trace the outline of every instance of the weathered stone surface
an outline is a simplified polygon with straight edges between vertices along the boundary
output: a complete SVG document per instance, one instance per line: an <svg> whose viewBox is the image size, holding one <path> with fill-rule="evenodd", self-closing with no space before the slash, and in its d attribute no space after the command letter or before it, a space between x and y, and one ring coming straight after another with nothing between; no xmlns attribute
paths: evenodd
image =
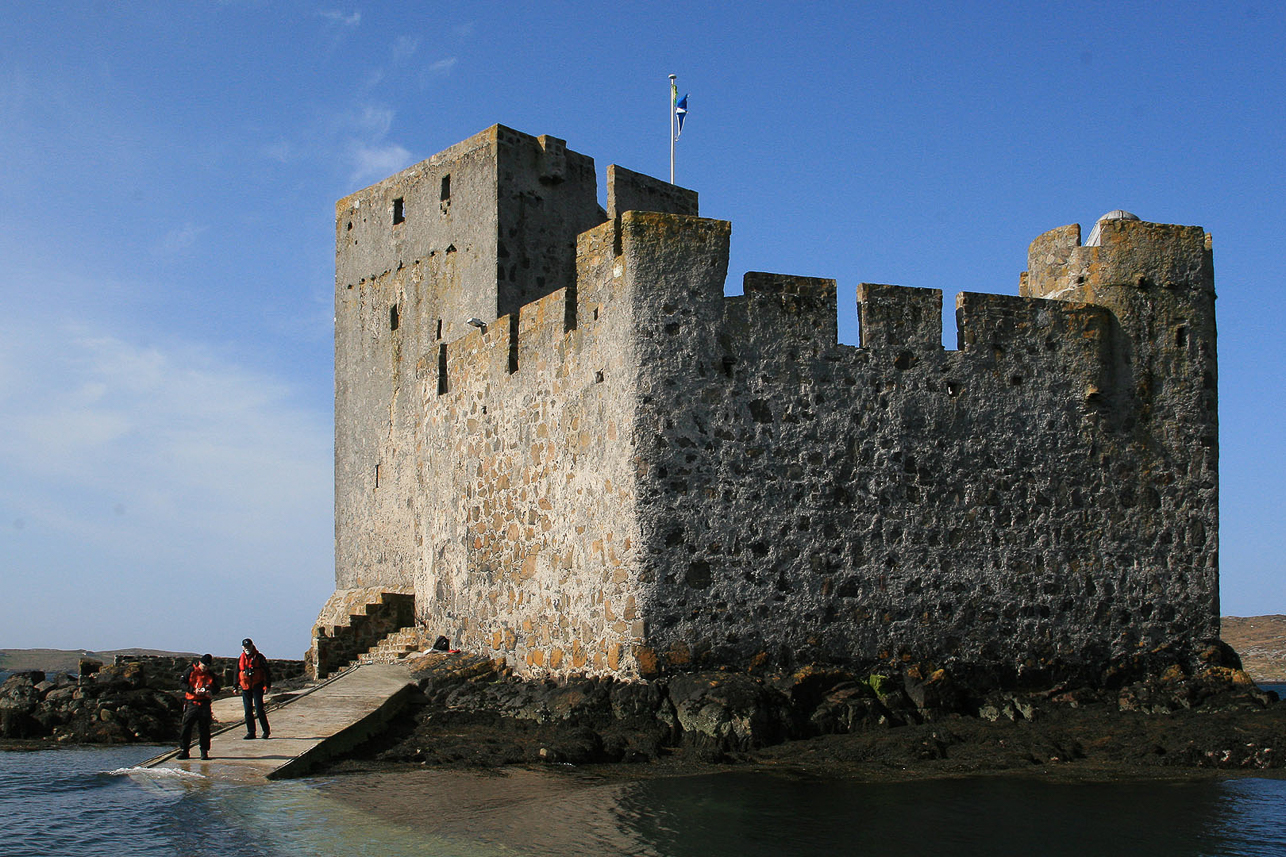
<svg viewBox="0 0 1286 857"><path fill-rule="evenodd" d="M667 693L676 713L678 723L688 741L713 747L720 751L743 750L780 742L795 731L792 727L793 713L786 697L749 676L739 673L715 673L678 674L667 681Z"/></svg>
<svg viewBox="0 0 1286 857"><path fill-rule="evenodd" d="M1114 688L1128 686L1138 653L1164 649L1192 671L1206 642L1217 639L1217 379L1212 262L1208 236L1198 227L1106 220L1095 246L1081 247L1079 226L1057 229L1033 241L1019 296L963 294L956 299L959 351L944 350L936 331L939 290L861 286L862 347L836 342L836 283L825 279L750 272L740 296L724 297L731 225L695 216L695 195L609 170L610 215L597 207L592 162L556 141L497 127L340 202L337 211L336 338L336 576L340 591L377 586L414 591L416 618L432 633L531 677L587 675L651 678L720 665L764 672L823 662L861 676L918 662L935 668L875 698L887 720L916 720L956 696L945 677L977 690L1094 683L1115 663Z"/></svg>
<svg viewBox="0 0 1286 857"><path fill-rule="evenodd" d="M703 762L775 761L816 765L863 761L903 770L912 766L959 772L1068 764L1084 759L1135 766L1281 768L1286 758L1286 707L1251 684L1235 668L1212 666L1187 676L1182 663L1153 658L1158 669L1121 688L1067 684L984 694L955 680L949 672L917 666L864 681L824 665L808 665L791 675L754 675L728 670L677 673L651 682L627 682L613 678L527 679L514 675L498 661L467 655L420 658L416 673L427 703L354 756L421 765L496 765L539 762L559 763L644 762L666 756ZM950 682L952 693L923 692L923 707L916 707L904 687L932 688Z"/></svg>

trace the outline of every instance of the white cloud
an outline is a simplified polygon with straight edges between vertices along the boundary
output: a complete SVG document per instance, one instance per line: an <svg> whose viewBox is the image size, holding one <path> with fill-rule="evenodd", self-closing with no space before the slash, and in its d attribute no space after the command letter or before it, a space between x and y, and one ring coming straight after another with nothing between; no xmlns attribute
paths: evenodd
<svg viewBox="0 0 1286 857"><path fill-rule="evenodd" d="M324 10L319 12L322 17L345 26L355 26L360 25L361 15L359 10L347 15L338 10Z"/></svg>
<svg viewBox="0 0 1286 857"><path fill-rule="evenodd" d="M458 61L458 57L450 57L435 62L428 67L428 71L432 74L439 75L444 75L449 73L456 65Z"/></svg>
<svg viewBox="0 0 1286 857"><path fill-rule="evenodd" d="M385 145L359 145L354 148L353 155L355 166L350 178L352 181L379 180L393 174L412 163L413 157L410 151L396 143Z"/></svg>
<svg viewBox="0 0 1286 857"><path fill-rule="evenodd" d="M392 57L395 62L403 62L413 56L418 49L421 40L417 37L402 35L395 40L392 52Z"/></svg>
<svg viewBox="0 0 1286 857"><path fill-rule="evenodd" d="M10 638L0 645L159 645L184 648L212 646L204 638L224 625L271 624L283 647L302 649L312 618L331 586L332 442L330 415L301 407L286 382L202 345L182 342L144 343L99 328L10 317L0 320L0 482L0 588L24 595L0 605L0 625ZM197 631L185 604L206 604L215 615ZM256 593L245 616L226 615L242 591ZM228 626L228 639L239 639L248 631Z"/></svg>
<svg viewBox="0 0 1286 857"><path fill-rule="evenodd" d="M362 136L377 139L384 137L391 129L394 117L394 111L386 107L369 105L362 108L355 116L347 113L341 118L341 122L355 129Z"/></svg>

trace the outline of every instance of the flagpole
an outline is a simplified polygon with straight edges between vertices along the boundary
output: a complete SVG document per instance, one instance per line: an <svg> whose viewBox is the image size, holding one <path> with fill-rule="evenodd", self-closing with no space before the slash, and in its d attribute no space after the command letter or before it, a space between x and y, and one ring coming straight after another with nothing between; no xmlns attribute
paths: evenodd
<svg viewBox="0 0 1286 857"><path fill-rule="evenodd" d="M670 139L669 143L670 147L670 182L673 186L675 175L675 137L676 107L675 100L677 96L676 81L677 75L669 74L670 86L670 107L669 112L670 116L669 133Z"/></svg>

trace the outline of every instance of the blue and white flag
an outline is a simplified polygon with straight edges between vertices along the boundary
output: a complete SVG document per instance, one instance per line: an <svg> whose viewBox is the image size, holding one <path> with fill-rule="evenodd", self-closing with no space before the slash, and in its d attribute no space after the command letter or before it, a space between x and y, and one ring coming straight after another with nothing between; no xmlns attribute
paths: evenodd
<svg viewBox="0 0 1286 857"><path fill-rule="evenodd" d="M685 94L682 99L678 100L675 105L675 114L677 121L677 125L676 140L681 134L683 125L687 112L687 104L688 94Z"/></svg>

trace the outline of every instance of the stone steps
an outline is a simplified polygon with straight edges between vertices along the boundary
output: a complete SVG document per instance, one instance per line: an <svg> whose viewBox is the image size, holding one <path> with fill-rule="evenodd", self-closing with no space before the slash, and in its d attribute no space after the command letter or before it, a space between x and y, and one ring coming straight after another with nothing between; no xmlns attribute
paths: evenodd
<svg viewBox="0 0 1286 857"><path fill-rule="evenodd" d="M407 627L391 633L369 650L361 654L357 659L359 664L389 664L398 662L410 654L421 651L429 646L424 634L419 628Z"/></svg>
<svg viewBox="0 0 1286 857"><path fill-rule="evenodd" d="M357 661L361 655L376 648L391 635L407 629L414 630L414 595L409 592L393 591L376 588L336 590L323 608L314 627L310 649L306 657L306 665L313 678L321 679ZM392 661L381 660L368 662L388 663Z"/></svg>

